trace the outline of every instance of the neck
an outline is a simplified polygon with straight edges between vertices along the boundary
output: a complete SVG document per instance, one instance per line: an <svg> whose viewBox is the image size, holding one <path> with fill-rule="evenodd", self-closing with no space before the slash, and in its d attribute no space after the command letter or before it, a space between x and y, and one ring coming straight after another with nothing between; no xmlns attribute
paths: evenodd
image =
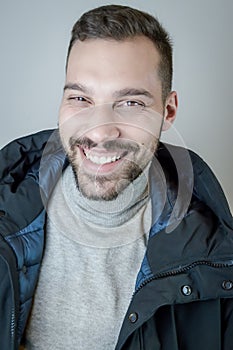
<svg viewBox="0 0 233 350"><path fill-rule="evenodd" d="M118 195L116 199L109 201L99 200L92 200L84 197L78 189L76 183L72 168L69 166L64 173L62 183L63 192L70 206L74 209L87 221L99 226L110 227L116 227L122 225L133 217L148 200L148 180L149 164L141 175L140 175L123 191Z"/></svg>

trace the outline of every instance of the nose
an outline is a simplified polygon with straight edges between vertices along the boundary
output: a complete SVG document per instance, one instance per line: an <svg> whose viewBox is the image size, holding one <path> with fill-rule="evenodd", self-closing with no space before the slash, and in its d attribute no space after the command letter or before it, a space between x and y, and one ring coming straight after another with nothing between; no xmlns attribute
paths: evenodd
<svg viewBox="0 0 233 350"><path fill-rule="evenodd" d="M114 118L114 112L109 108L97 108L91 118L92 120L93 121L89 121L88 129L85 133L85 136L93 141L97 143L100 143L109 140L118 138L121 134L119 126L115 121Z"/></svg>
<svg viewBox="0 0 233 350"><path fill-rule="evenodd" d="M97 143L100 143L111 139L115 139L119 137L120 135L120 131L118 127L116 125L112 124L104 124L96 127L93 127L92 129L85 133L85 136Z"/></svg>

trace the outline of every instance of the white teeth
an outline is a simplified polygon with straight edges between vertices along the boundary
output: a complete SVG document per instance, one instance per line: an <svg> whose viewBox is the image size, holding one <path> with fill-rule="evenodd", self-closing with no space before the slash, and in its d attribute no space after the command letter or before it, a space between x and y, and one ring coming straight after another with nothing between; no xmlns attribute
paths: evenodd
<svg viewBox="0 0 233 350"><path fill-rule="evenodd" d="M90 155L92 154L86 153L85 154L87 158L88 159L94 163L97 164L101 165L109 163L114 162L119 159L120 159L120 156L116 156L116 155L112 157L109 156L107 157L102 156L100 157Z"/></svg>

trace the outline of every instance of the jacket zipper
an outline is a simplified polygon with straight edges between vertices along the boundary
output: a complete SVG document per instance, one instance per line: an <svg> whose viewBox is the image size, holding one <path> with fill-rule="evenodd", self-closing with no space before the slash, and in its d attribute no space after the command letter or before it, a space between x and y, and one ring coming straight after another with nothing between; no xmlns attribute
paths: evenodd
<svg viewBox="0 0 233 350"><path fill-rule="evenodd" d="M11 344L13 350L15 347L15 309L16 308L12 307L11 314L11 323L10 327L11 337Z"/></svg>
<svg viewBox="0 0 233 350"><path fill-rule="evenodd" d="M215 268L233 267L233 260L231 260L223 262L213 262L204 260L200 260L176 269L170 271L164 272L159 273L150 277L141 283L136 289L133 295L133 296L138 293L141 289L149 283L155 280L172 276L178 275L187 271L199 265L206 265Z"/></svg>
<svg viewBox="0 0 233 350"><path fill-rule="evenodd" d="M11 258L7 259L5 255L2 256L2 257L8 267L9 276L10 280L10 285L12 292L12 302L11 313L9 335L9 341L8 346L9 344L11 350L17 349L16 348L16 332L17 314L16 315L17 306L15 294L14 280L18 277L13 275L12 271L16 270L16 266L14 265L13 267ZM10 254L12 254L12 250L9 250ZM3 239L3 244L6 243ZM1 239L2 238L0 234L0 241Z"/></svg>

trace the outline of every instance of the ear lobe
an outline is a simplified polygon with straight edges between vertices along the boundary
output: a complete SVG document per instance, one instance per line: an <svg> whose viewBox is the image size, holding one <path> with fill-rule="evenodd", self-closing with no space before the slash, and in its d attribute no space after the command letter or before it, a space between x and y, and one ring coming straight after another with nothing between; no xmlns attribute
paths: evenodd
<svg viewBox="0 0 233 350"><path fill-rule="evenodd" d="M178 106L178 102L177 93L174 91L172 91L169 95L166 100L165 106L164 123L163 121L162 131L165 131L169 129L175 120Z"/></svg>

